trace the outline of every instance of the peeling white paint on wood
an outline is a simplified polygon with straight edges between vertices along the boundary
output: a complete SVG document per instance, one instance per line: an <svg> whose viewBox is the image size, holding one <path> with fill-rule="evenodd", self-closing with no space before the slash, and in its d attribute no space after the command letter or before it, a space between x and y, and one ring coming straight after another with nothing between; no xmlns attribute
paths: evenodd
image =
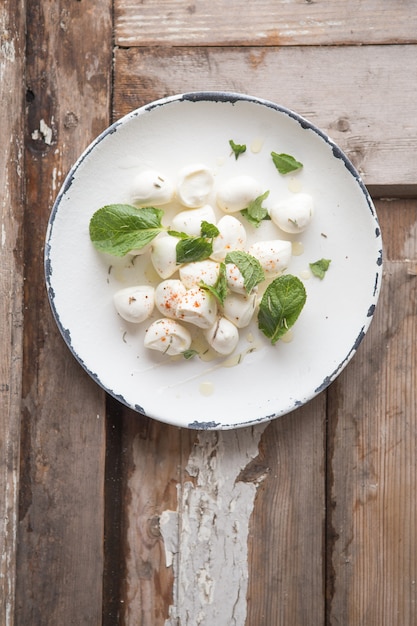
<svg viewBox="0 0 417 626"><path fill-rule="evenodd" d="M10 62L14 62L16 57L15 52L14 40L8 41L6 40L1 43L0 48L0 60L3 59L6 61Z"/></svg>
<svg viewBox="0 0 417 626"><path fill-rule="evenodd" d="M52 137L53 133L52 128L48 126L44 119L41 119L40 122L39 129L35 129L32 133L32 139L36 140L41 139L48 145L52 145ZM53 124L53 119L52 122Z"/></svg>
<svg viewBox="0 0 417 626"><path fill-rule="evenodd" d="M178 511L164 511L160 519L160 527L165 546L167 567L173 564L174 574L174 605L170 607L170 615L164 626L231 626L244 624L246 617L246 599L248 576L248 530L258 484L262 478L255 482L241 482L239 476L248 463L258 455L258 444L266 423L253 428L217 432L209 431L200 432L186 469L191 479L178 487Z"/></svg>

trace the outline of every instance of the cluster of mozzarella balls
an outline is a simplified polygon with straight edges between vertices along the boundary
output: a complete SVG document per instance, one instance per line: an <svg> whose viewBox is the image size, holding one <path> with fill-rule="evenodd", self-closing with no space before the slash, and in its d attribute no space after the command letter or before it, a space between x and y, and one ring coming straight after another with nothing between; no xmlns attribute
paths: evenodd
<svg viewBox="0 0 417 626"><path fill-rule="evenodd" d="M148 319L156 309L162 315L145 330L144 346L172 356L181 354L190 349L192 341L191 326L201 329L209 346L220 355L230 355L236 348L239 338L239 329L246 327L252 319L258 303L256 286L248 295L241 272L234 263L226 263L228 293L222 306L210 291L201 287L201 282L214 287L217 281L221 264L230 251L244 251L256 258L264 270L266 279L272 279L283 273L290 261L292 252L291 242L283 239L256 242L247 247L245 226L235 215L245 208L265 191L253 177L246 175L232 177L214 190L214 176L207 166L197 164L184 168L179 174L175 184L157 171L145 170L133 180L132 201L137 207L166 205L175 198L183 207L171 221L170 230L180 232L192 237L201 235L201 225L203 221L216 225L219 233L213 240L213 250L209 259L177 265L176 246L179 239L165 232L160 234L147 246L140 250L132 250L130 254L149 254L154 268L161 280L157 286L141 285L120 289L114 296L114 304L121 317L129 322L140 323ZM313 213L313 200L307 193L296 193L287 200L277 204L270 210L270 218L283 232L296 233L306 230ZM215 190L216 205L224 215L218 220L212 206L206 202Z"/></svg>

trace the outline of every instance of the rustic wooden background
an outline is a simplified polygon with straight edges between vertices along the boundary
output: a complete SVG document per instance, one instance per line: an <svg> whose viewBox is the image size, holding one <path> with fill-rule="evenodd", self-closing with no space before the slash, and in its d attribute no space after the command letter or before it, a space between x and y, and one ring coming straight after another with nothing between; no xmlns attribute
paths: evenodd
<svg viewBox="0 0 417 626"><path fill-rule="evenodd" d="M0 178L1 182L0 283L0 623L9 626L81 625L190 626L414 626L417 622L417 374L417 10L413 0L351 0L224 1L134 0L3 0L0 9ZM244 92L273 100L309 118L337 141L360 171L374 198L386 247L383 286L375 319L355 358L333 384L310 404L283 418L258 427L218 433L182 430L141 417L106 396L75 362L60 337L49 310L43 276L43 243L52 202L69 168L88 143L114 119L156 98L179 92L212 89Z"/></svg>

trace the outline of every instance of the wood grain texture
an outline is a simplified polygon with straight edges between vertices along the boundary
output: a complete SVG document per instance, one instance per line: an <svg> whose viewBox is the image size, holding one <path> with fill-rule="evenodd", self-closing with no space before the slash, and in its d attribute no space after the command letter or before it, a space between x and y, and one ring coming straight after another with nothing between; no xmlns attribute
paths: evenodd
<svg viewBox="0 0 417 626"><path fill-rule="evenodd" d="M417 20L415 6L411 0L399 3L392 0L381 3L376 0L361 1L357 0L347 3L343 0L334 0L330 2L313 2L309 0L289 0L285 1L267 0L248 1L242 0L215 0L208 2L197 0L186 2L179 0L117 0L115 4L115 30L116 44L120 46L182 45L189 46L238 46L283 46L300 45L400 43L416 42Z"/></svg>
<svg viewBox="0 0 417 626"><path fill-rule="evenodd" d="M166 550L160 528L160 517L165 510L175 510L177 506L177 491L184 478L184 459L188 458L195 436L195 432L183 430L157 422L127 409L122 409L119 425L122 447L123 468L121 489L124 506L121 512L121 566L119 623L129 626L164 626L173 600L173 570L166 561ZM117 622L109 621L109 625Z"/></svg>
<svg viewBox="0 0 417 626"><path fill-rule="evenodd" d="M417 193L417 137L416 118L413 114L417 97L417 81L410 80L411 75L417 77L417 46L395 46L260 48L181 48L115 49L115 64L114 116L118 118L133 109L164 96L190 91L219 90L247 93L268 99L296 111L326 132L346 153L360 173L372 193L379 196L408 195Z"/></svg>
<svg viewBox="0 0 417 626"><path fill-rule="evenodd" d="M21 477L17 563L16 620L17 625L72 624L101 624L102 609L105 410L105 396L70 354L59 333L51 314L45 288L43 266L43 251L47 222L54 198L67 171L87 144L109 124L109 88L111 57L110 2L103 0L86 10L84 3L27 2L27 63L26 67L27 105L26 143L25 260L26 264L25 283L23 398L21 455Z"/></svg>
<svg viewBox="0 0 417 626"><path fill-rule="evenodd" d="M0 234L0 450L0 622L5 626L13 625L15 581L15 564L19 475L20 406L21 398L22 350L23 252L22 246L23 186L23 149L24 93L21 79L24 60L24 15L22 2L4 1L0 7L0 101L3 111L13 111L13 115L0 114L0 136L2 140L2 148L0 152L0 170L2 179Z"/></svg>
<svg viewBox="0 0 417 626"><path fill-rule="evenodd" d="M197 626L393 626L414 626L417 622L417 350L417 132L415 110L417 99L417 14L412 0L310 2L302 0L242 2L99 0L94 3L65 0L4 0L0 7L0 135L4 143L0 156L0 552L0 624L7 626L116 626ZM162 96L197 90L221 90L253 93L295 110L329 133L352 159L375 198L395 194L412 198L375 201L384 241L385 264L381 297L372 325L354 358L328 390L295 412L257 428L216 433L178 429L134 413L106 395L81 368L65 346L50 312L43 279L43 246L50 209L66 173L87 144L116 117Z"/></svg>
<svg viewBox="0 0 417 626"><path fill-rule="evenodd" d="M388 626L394 623L410 625L417 621L417 542L415 530L417 525L416 483L417 419L417 358L415 348L417 337L417 272L410 272L410 264L417 265L417 202L411 201L406 205L394 203L379 206L382 232L386 232L390 257L386 260L381 298L370 330L353 361L329 390L328 478L329 482L328 573L328 619L331 624L354 624L358 626ZM400 229L393 228L399 214Z"/></svg>
<svg viewBox="0 0 417 626"><path fill-rule="evenodd" d="M325 611L323 554L325 549L325 536L324 532L326 487L324 454L326 430L326 393L322 393L309 404L294 412L271 422L264 432L259 447L259 456L243 473L242 479L253 480L264 473L265 478L260 484L251 518L249 544L249 573L246 626L266 624L285 625L323 624Z"/></svg>

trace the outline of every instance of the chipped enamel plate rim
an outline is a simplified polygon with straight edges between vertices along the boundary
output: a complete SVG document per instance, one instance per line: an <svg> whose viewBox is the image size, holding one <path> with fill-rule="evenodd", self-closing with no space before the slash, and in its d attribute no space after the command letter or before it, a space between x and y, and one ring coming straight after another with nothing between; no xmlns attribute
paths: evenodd
<svg viewBox="0 0 417 626"><path fill-rule="evenodd" d="M371 322L380 290L382 267L382 242L377 216L368 192L351 162L326 134L294 112L266 100L240 94L221 92L187 93L162 99L131 112L102 133L82 154L70 171L53 205L46 236L45 271L48 294L55 320L69 349L88 374L111 395L135 411L172 425L200 429L225 429L251 425L279 417L303 405L323 391L337 377L353 357ZM271 346L254 325L242 331L238 350L239 358L220 358L213 361L173 359L142 347L144 327L123 322L115 312L111 297L116 290L139 281L137 273L126 260L115 260L94 250L89 239L89 219L103 205L129 201L129 186L135 172L152 167L174 178L180 167L199 162L212 168L219 182L239 173L254 175L270 193L268 201L302 190L314 196L316 206L314 220L305 234L288 237L304 252L293 257L288 272L302 277L307 291L307 303L292 332L292 340ZM280 177L272 163L270 151L290 153L305 165L300 173ZM322 258L331 259L331 266L324 279L307 278L309 263ZM264 221L258 232L249 235L259 239L278 238L272 223ZM248 145L247 153L236 161L230 150L229 139Z"/></svg>

